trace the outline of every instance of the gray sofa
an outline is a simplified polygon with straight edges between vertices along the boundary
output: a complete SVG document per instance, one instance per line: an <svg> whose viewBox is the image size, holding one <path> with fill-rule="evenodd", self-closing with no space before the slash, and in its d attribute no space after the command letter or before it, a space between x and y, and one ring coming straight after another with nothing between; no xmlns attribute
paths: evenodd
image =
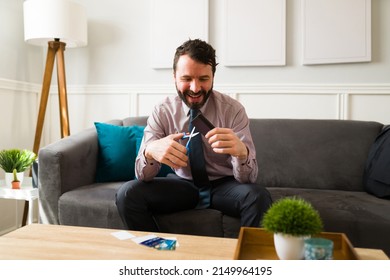
<svg viewBox="0 0 390 280"><path fill-rule="evenodd" d="M345 232L355 247L381 248L390 256L390 201L378 198L365 192L362 183L363 172L369 149L375 138L383 128L383 124L375 122L330 120L269 119L251 119L251 129L255 142L259 167L258 183L266 185L274 200L287 196L299 196L311 202L319 212L324 222L325 231ZM39 176L40 218L43 223L122 229L123 225L115 205L115 193L123 182L95 183L98 148L97 134L95 128L91 128L51 144L41 149L39 153ZM167 232L214 236L237 237L240 225L238 219L224 215L217 210L205 209L203 210L192 210L165 215L155 215L156 219L162 232ZM146 116L112 121L113 125L146 125Z"/></svg>

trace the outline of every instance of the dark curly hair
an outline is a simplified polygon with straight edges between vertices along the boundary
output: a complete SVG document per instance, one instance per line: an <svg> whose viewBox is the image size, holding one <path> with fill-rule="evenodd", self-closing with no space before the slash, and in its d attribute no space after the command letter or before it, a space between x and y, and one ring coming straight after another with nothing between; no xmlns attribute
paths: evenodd
<svg viewBox="0 0 390 280"><path fill-rule="evenodd" d="M175 74L178 61L181 55L188 55L192 59L196 61L201 63L210 65L212 68L212 72L214 76L216 69L217 64L216 61L215 49L211 45L206 42L199 39L195 39L193 40L189 39L176 49L176 51L173 62L173 70Z"/></svg>

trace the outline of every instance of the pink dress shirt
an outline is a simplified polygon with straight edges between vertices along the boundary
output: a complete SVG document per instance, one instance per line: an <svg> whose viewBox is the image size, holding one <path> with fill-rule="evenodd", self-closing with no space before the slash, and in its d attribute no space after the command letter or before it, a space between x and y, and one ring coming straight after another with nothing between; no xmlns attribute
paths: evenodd
<svg viewBox="0 0 390 280"><path fill-rule="evenodd" d="M200 110L205 117L216 127L231 128L247 147L249 152L247 159L241 159L225 154L218 154L214 152L206 139L202 135L204 146L204 155L206 163L206 168L210 181L227 176L234 176L236 180L242 183L255 183L258 172L258 167L256 159L256 153L249 127L249 120L244 107L236 100L226 95L214 90L204 105ZM156 105L151 116L148 119L141 145L136 161L135 173L139 180L150 181L156 176L160 168L161 164L154 160L148 160L144 155L145 148L150 142L178 132L188 132L189 122L189 109L179 96L167 97ZM186 179L192 180L190 164L185 167L174 170L177 175ZM185 145L188 139L178 141Z"/></svg>

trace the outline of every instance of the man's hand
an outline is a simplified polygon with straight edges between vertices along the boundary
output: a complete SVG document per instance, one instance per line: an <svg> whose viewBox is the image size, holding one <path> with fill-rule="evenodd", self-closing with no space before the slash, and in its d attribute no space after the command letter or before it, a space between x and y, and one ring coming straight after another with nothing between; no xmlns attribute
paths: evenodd
<svg viewBox="0 0 390 280"><path fill-rule="evenodd" d="M229 154L232 156L237 157L241 159L245 159L248 155L248 151L246 146L236 135L231 129L227 128L214 128L208 132L205 136L208 140L209 143L213 149L215 153L225 154Z"/></svg>
<svg viewBox="0 0 390 280"><path fill-rule="evenodd" d="M172 168L176 169L187 166L188 159L187 152L186 148L177 141L185 134L181 133L176 133L178 134L173 134L155 141L148 144L145 150L145 155L147 159L152 159L152 158L161 163L164 163Z"/></svg>

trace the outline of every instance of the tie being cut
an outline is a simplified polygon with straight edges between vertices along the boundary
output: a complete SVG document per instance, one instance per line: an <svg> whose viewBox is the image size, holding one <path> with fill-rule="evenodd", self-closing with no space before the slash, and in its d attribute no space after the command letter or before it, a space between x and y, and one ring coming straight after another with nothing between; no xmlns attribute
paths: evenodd
<svg viewBox="0 0 390 280"><path fill-rule="evenodd" d="M189 157L192 175L194 183L199 189L199 202L196 208L200 209L209 207L210 203L210 189L211 185L207 175L204 156L202 142L202 137L200 133L191 139L189 150ZM199 113L199 109L190 109L190 118L189 131L192 131L193 127L192 121ZM194 132L199 132L196 128Z"/></svg>

